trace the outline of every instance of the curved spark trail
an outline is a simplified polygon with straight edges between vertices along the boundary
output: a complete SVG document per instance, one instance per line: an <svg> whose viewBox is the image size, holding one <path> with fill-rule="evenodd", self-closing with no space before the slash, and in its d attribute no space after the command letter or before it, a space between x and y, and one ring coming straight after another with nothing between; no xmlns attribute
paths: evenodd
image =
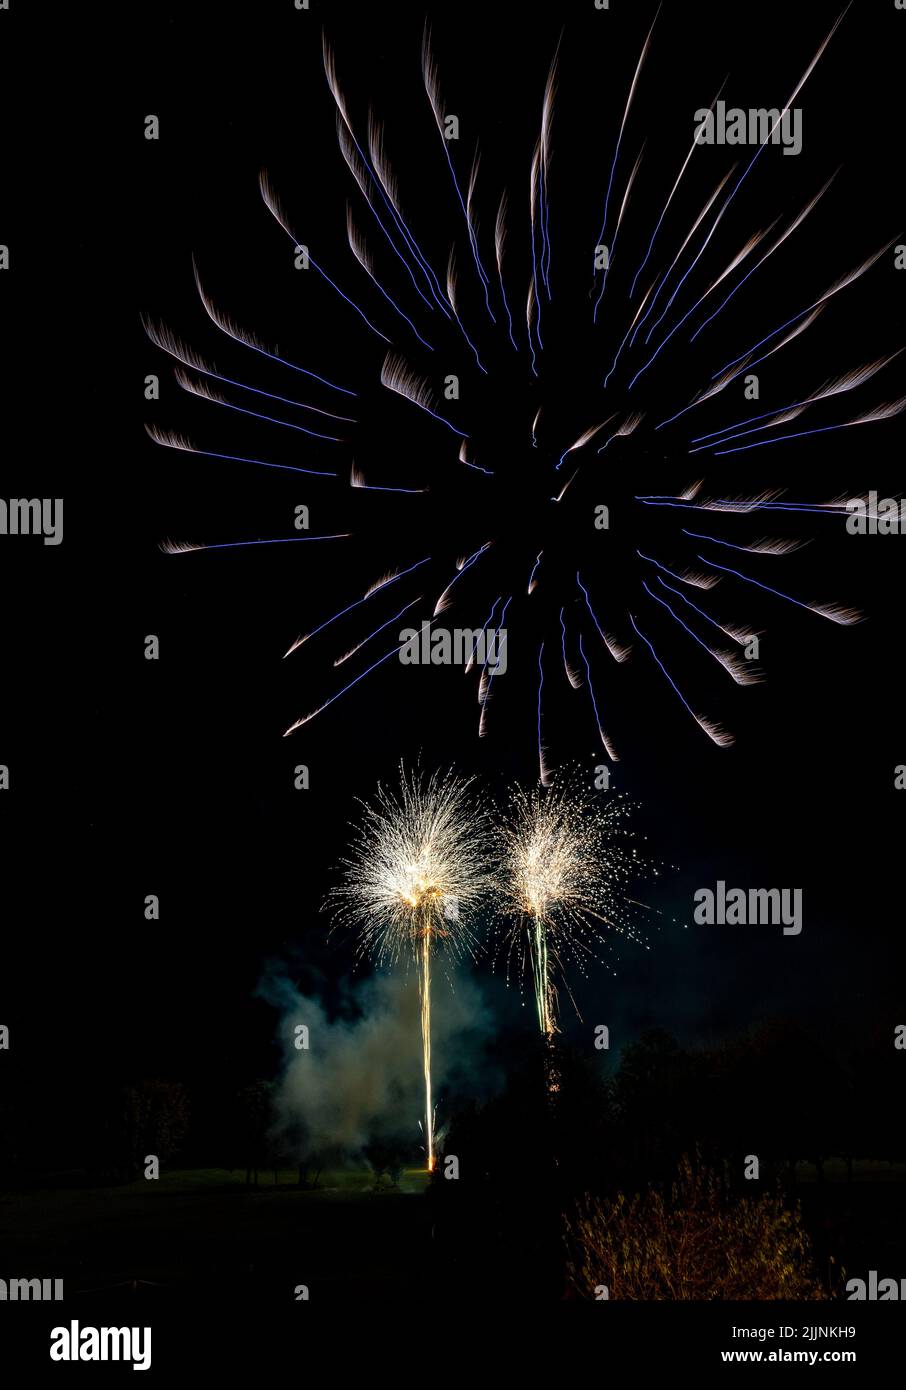
<svg viewBox="0 0 906 1390"><path fill-rule="evenodd" d="M168 540L168 554L345 538L352 593L326 598L327 615L289 644L328 671L342 664L356 674L286 730L295 731L343 700L366 700L367 678L392 659L399 644L370 662L361 650L404 617L435 629L441 615L457 609L469 634L465 672L478 680L479 737L498 727L489 703L503 650L523 678L505 681L506 699L535 705L539 781L551 784L564 706L575 699L584 730L615 760L611 724L619 722L618 683L665 678L682 709L717 747L727 747L733 736L701 709L712 701L710 673L743 687L758 681L748 648L757 628L725 611L738 597L786 603L839 625L859 617L841 604L792 598L803 589L801 538L782 529L824 515L842 532L847 495L790 496L776 478L793 477L790 459L814 439L860 425L883 427L906 412L906 398L893 384L897 352L846 351L854 330L835 335L836 302L858 299L863 280L884 275L899 234L868 229L854 265L845 259L823 290L808 288L790 304L786 286L801 283L797 265L844 184L837 167L827 168L794 207L776 206L768 143L820 64L843 60L848 7L779 78L788 96L777 117L740 160L683 136L660 163L653 155L662 131L657 63L669 52L668 16L656 10L639 50L621 54L618 105L604 169L593 171L598 243L570 215L570 190L555 161L557 110L573 60L567 29L550 62L537 124L503 178L470 129L464 159L447 136L441 69L426 26L410 116L428 132L431 164L397 178L382 120L347 101L333 49L323 42L327 112L338 142L336 197L347 210L344 239L326 245L311 225L311 293L334 308L340 327L329 333L313 311L304 367L225 313L192 262L200 304L240 366L216 363L151 316L144 323L155 348L176 360L176 380L211 426L263 434L262 446L193 442L201 435L155 422L147 427L155 445L204 458L309 476L329 534L200 544ZM780 407L744 412L741 378L766 358L789 369ZM260 198L299 254L288 189L262 172ZM772 570L770 583L698 555L700 543L743 552ZM596 265L606 236L608 256L577 298L562 251L579 243ZM378 542L385 577L369 588L354 568L365 540ZM820 316L830 378L803 381ZM341 333L344 385L316 354ZM729 79L718 70L708 81L712 112ZM480 660L478 636L498 643L498 663ZM285 241L262 213L276 255L286 256ZM304 401L284 383L289 370L304 377ZM420 189L421 207L404 206L403 184ZM717 630L745 652L710 645ZM768 515L776 536L749 530ZM249 395L275 406L253 411ZM689 513L708 514L705 531Z"/></svg>

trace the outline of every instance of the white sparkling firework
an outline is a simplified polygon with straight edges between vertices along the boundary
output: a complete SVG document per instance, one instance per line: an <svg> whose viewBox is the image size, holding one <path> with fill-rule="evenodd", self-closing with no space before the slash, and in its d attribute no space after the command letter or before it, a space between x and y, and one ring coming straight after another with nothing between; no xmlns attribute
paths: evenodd
<svg viewBox="0 0 906 1390"><path fill-rule="evenodd" d="M641 906L628 896L630 884L641 875L654 873L627 822L633 808L626 800L609 794L605 800L586 789L577 774L560 773L548 788L515 789L498 828L499 882L503 940L509 965L515 963L520 977L531 972L539 1029L548 1038L556 1031L559 1007L558 980L569 991L567 975L572 966L585 975L609 931L638 941L634 910Z"/></svg>
<svg viewBox="0 0 906 1390"><path fill-rule="evenodd" d="M434 1167L434 1116L431 1045L431 979L434 954L441 949L454 958L475 954L478 942L471 923L492 884L489 867L490 819L476 794L473 781L452 774L424 776L419 770L409 774L401 764L399 790L379 788L374 802L363 804L363 814L348 854L342 859L343 879L330 896L336 925L355 933L357 953L381 965L414 962L420 995L425 1097L424 1130L429 1171Z"/></svg>

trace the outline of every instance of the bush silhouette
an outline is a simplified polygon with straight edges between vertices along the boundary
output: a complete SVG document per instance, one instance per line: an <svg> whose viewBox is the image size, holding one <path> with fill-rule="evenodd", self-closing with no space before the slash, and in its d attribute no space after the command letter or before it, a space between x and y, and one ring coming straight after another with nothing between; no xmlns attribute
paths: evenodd
<svg viewBox="0 0 906 1390"><path fill-rule="evenodd" d="M628 1199L622 1191L612 1200L602 1201L586 1193L566 1219L567 1273L571 1292L577 1297L596 1298L596 1289L605 1285L612 1300L813 1300L827 1297L819 1282L798 1208L790 1210L772 1193L743 1198L728 1195L715 1172L685 1157L681 1160L677 1178L667 1190L655 1186Z"/></svg>

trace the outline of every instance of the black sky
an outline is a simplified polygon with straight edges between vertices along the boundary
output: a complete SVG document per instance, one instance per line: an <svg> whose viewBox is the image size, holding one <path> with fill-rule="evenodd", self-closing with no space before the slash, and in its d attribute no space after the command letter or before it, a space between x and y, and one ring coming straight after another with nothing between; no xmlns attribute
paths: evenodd
<svg viewBox="0 0 906 1390"><path fill-rule="evenodd" d="M474 692L457 670L386 667L350 698L289 740L281 731L311 704L319 663L281 661L287 642L381 570L380 534L365 534L364 560L305 546L166 557L159 541L279 534L293 505L316 495L297 481L155 448L141 431L146 418L201 439L216 408L186 398L139 326L141 311L160 317L228 372L239 360L199 311L190 269L193 252L218 299L266 341L373 376L381 355L324 294L307 303L283 267L289 248L258 198L257 171L265 165L343 265L342 222L350 181L334 144L334 115L320 65L321 20L337 46L343 82L360 117L373 93L408 200L418 200L420 162L433 136L417 70L423 7L258 5L248 8L160 3L124 53L108 52L130 90L126 118L65 76L55 95L74 99L70 127L36 102L23 112L47 158L20 172L35 196L18 204L10 222L18 272L7 296L24 345L8 376L22 442L7 471L9 496L44 491L66 497L66 543L57 549L2 541L8 610L3 751L14 772L4 811L6 929L1 1018L19 1030L16 1062L30 1078L203 1073L216 1061L253 1077L274 1068L273 1015L253 994L265 959L283 953L329 984L350 972L350 956L326 943L321 903L355 803L402 758L478 772L492 789L536 775L531 675L514 660L487 740L477 742ZM663 912L645 950L623 946L575 992L588 1022L608 1022L621 1042L654 1025L701 1044L775 1013L794 1017L843 1049L902 1019L901 861L906 793L893 790L895 764L906 761L902 730L902 537L849 538L816 536L795 571L808 596L840 599L866 611L864 624L846 629L769 601L757 610L770 634L766 686L733 693L720 712L739 737L733 750L713 749L639 652L620 698L614 786L640 802L639 824L668 870L648 897ZM598 13L590 2L552 7L429 6L449 104L480 131L489 171L509 170L511 205L524 215L526 175L549 58L563 28L554 188L594 230L624 95L652 9L635 5ZM840 165L834 188L771 279L772 304L799 306L803 283L824 285L903 230L896 122L898 12L856 3L803 94L805 149L793 160L768 151L731 237L793 212ZM707 104L728 71L727 97L739 105L780 105L836 16L837 6L733 8L664 6L625 160L645 133L652 148L640 197L650 212L689 142L692 110ZM877 270L844 294L794 362L779 364L768 403L903 344L903 276ZM903 428L892 422L746 456L746 475L815 495L899 486ZM795 940L772 928L695 928L690 894L720 877L736 885L803 887L806 928ZM587 764L600 755L592 725L563 714L561 753ZM727 342L750 342L760 291L729 312ZM242 425L234 438L265 456L273 435ZM555 248L566 261L569 230L553 205ZM142 379L159 372L164 399L146 406ZM160 142L141 138L146 113L160 115ZM296 763L311 767L311 790L292 790ZM143 920L147 893L161 896L161 922ZM515 995L504 1001L503 1027L521 1026ZM160 635L161 660L143 660L145 634ZM285 388L264 364L255 382L277 392Z"/></svg>

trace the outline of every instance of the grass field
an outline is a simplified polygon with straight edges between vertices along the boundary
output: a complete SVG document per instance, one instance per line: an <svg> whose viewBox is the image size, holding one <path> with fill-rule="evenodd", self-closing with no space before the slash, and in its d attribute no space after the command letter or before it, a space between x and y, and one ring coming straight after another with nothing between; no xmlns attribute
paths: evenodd
<svg viewBox="0 0 906 1390"><path fill-rule="evenodd" d="M452 1286L455 1277L434 1240L431 1204L423 1199L429 1177L423 1169L406 1169L397 1188L363 1168L322 1171L317 1188L299 1189L296 1170L260 1171L258 1187L246 1187L245 1170L186 1169L165 1172L159 1180L104 1187L77 1186L76 1175L57 1175L52 1186L0 1192L0 1239L4 1276L62 1278L74 1312L121 1289L125 1297L154 1301L180 1295L264 1298L270 1303L294 1302L296 1285L305 1285L319 1302L421 1300ZM859 1276L872 1267L898 1276L906 1234L906 1165L867 1161L856 1162L851 1185L843 1162L829 1161L821 1183L812 1165L799 1164L797 1186L819 1269L843 1268Z"/></svg>
<svg viewBox="0 0 906 1390"><path fill-rule="evenodd" d="M303 1283L322 1298L368 1292L376 1286L417 1287L432 1256L426 1203L416 1200L429 1181L424 1170L405 1170L397 1190L365 1170L324 1171L315 1190L299 1190L296 1171L260 1172L258 1187L246 1187L244 1172L200 1169L167 1172L158 1180L113 1187L56 1187L0 1193L0 1220L4 1266L19 1276L63 1277L67 1294L90 1299L92 1291L139 1280L145 1297L154 1289L225 1289L293 1300L295 1286Z"/></svg>

